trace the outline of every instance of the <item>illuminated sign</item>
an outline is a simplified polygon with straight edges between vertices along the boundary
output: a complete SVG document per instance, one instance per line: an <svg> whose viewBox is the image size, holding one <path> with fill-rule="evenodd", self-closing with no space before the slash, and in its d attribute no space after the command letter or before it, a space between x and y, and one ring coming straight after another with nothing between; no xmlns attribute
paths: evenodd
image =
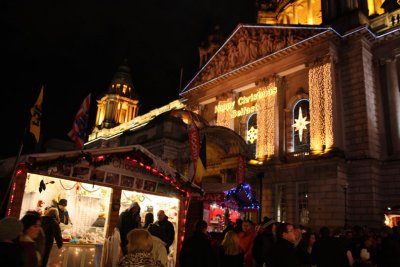
<svg viewBox="0 0 400 267"><path fill-rule="evenodd" d="M275 87L267 89L267 87L262 87L255 93L253 93L248 96L242 96L237 99L237 101L232 101L219 104L215 107L214 113L230 112L231 118L234 118L253 113L258 111L258 107L257 104L250 106L242 107L239 109L235 109L235 105L240 106L254 102L259 100L264 99L270 96L275 96L277 92L277 88Z"/></svg>

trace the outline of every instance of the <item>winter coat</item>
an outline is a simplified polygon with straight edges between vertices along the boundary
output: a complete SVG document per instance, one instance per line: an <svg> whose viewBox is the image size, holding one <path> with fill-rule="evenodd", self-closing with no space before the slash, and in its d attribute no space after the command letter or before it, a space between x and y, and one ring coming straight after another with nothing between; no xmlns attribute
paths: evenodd
<svg viewBox="0 0 400 267"><path fill-rule="evenodd" d="M184 240L180 254L179 258L181 267L216 267L216 259L213 249L212 251L211 243L207 235L201 232L195 232L192 236Z"/></svg>
<svg viewBox="0 0 400 267"><path fill-rule="evenodd" d="M159 262L153 259L152 254L147 252L141 252L137 253L131 253L124 256L120 261L117 266L120 267L163 267L163 265Z"/></svg>

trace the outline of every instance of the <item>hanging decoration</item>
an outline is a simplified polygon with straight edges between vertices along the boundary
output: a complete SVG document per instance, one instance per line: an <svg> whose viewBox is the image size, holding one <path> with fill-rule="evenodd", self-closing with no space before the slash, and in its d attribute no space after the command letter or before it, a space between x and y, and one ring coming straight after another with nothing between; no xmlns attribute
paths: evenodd
<svg viewBox="0 0 400 267"><path fill-rule="evenodd" d="M95 155L95 156L88 152L82 152L77 156L70 157L62 156L57 159L37 162L25 162L27 169L31 172L47 170L55 166L59 166L61 167L67 165L74 165L79 164L85 161L91 166L95 168L112 163L113 159L119 159L131 162L139 167L144 169L154 175L163 179L165 183L174 188L186 197L187 197L194 192L203 196L204 192L200 187L193 186L191 182L182 178L178 172L175 172L174 176L158 170L153 167L154 161L139 149L133 148L133 150L128 152L116 153L101 155Z"/></svg>
<svg viewBox="0 0 400 267"><path fill-rule="evenodd" d="M238 186L229 190L224 192L225 194L225 200L228 201L232 201L236 202L238 207L239 211L247 212L251 212L258 211L260 207L258 202L255 198L254 194L252 192L251 186L247 183L240 183Z"/></svg>

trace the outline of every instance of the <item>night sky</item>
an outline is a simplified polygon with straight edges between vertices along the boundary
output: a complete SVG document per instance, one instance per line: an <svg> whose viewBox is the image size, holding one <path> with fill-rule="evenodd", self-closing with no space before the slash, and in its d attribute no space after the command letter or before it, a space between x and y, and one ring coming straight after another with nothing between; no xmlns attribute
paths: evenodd
<svg viewBox="0 0 400 267"><path fill-rule="evenodd" d="M36 1L4 0L0 5L0 22L1 36L0 47L1 81L1 103L2 135L0 147L0 158L17 154L19 144L22 137L24 128L29 122L30 110L39 95L40 87L44 85L43 119L41 128L42 142L54 138L69 140L67 134L71 128L74 117L86 95L92 93L89 132L93 129L96 112L96 100L103 96L118 66L127 58L132 71L133 84L140 100L139 115L178 98L181 68L183 69L182 89L198 70L198 47L214 29L215 25L219 25L223 34L228 37L239 23L255 24L256 20L255 0L193 0L153 1L123 0L107 1L103 0L65 1L44 0ZM33 135L25 138L25 153L32 153Z"/></svg>

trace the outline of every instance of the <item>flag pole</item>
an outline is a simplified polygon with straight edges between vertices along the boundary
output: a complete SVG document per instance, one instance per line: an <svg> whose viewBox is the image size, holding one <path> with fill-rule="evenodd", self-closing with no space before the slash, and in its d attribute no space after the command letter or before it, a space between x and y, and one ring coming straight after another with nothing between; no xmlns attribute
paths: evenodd
<svg viewBox="0 0 400 267"><path fill-rule="evenodd" d="M13 169L10 180L1 203L0 210L1 210L5 207L6 207L5 212L5 217L8 216L8 204L7 206L5 205L6 203L7 196L10 197L9 194L11 187L15 179L16 172L18 167L18 165L22 152L24 145L24 139L26 135L27 131L27 126L25 126L24 130L23 135L20 142L18 153L15 160L13 165Z"/></svg>

